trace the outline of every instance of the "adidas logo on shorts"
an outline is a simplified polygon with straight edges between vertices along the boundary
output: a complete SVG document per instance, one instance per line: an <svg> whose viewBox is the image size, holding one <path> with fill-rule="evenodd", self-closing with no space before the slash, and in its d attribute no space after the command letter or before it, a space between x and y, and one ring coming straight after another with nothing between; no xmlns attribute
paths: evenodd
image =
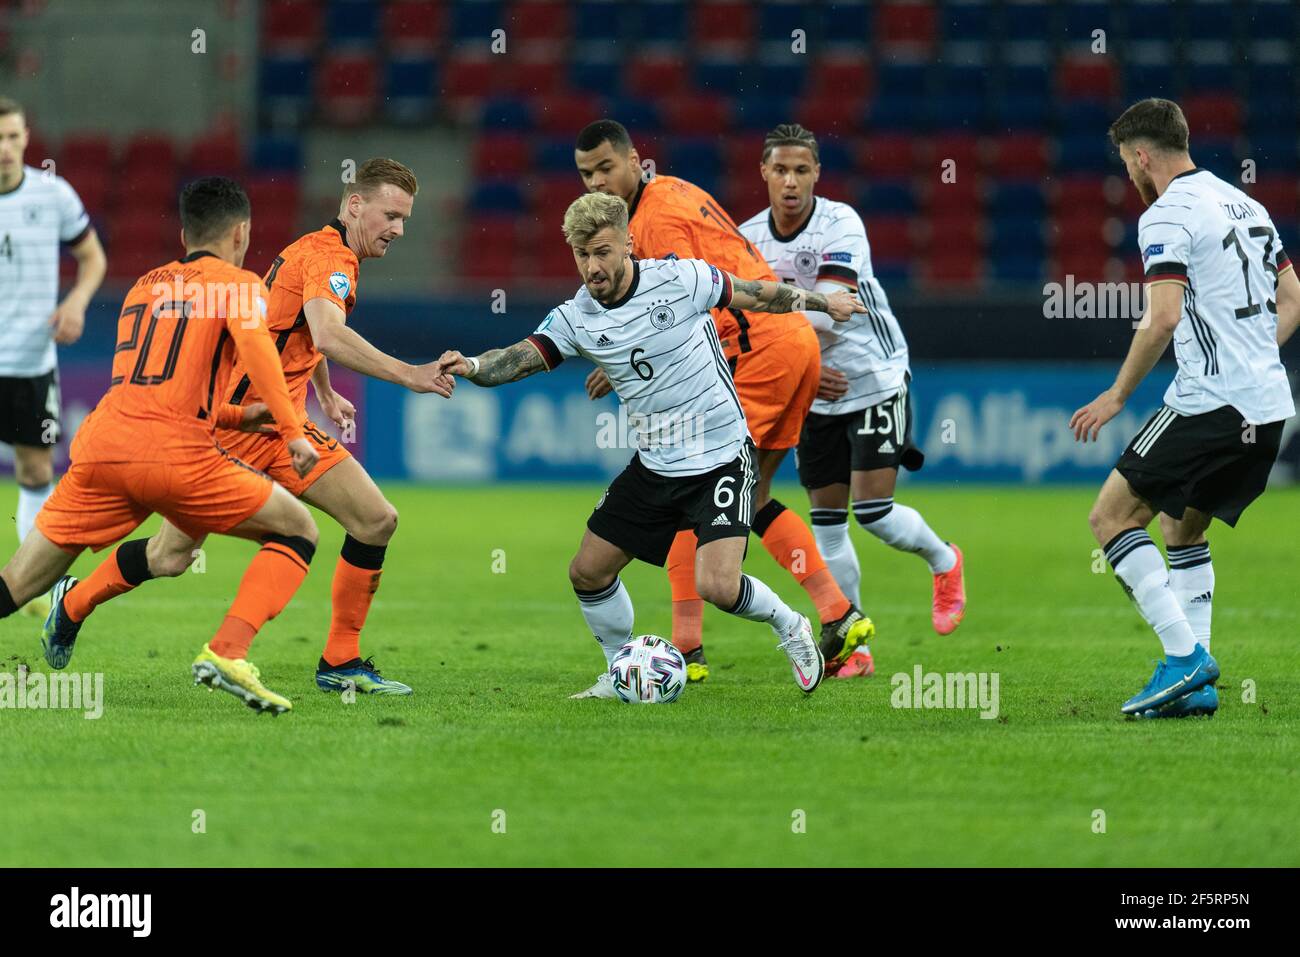
<svg viewBox="0 0 1300 957"><path fill-rule="evenodd" d="M878 450L881 453L892 453L896 451L892 443L887 438L884 443L882 443Z"/></svg>
<svg viewBox="0 0 1300 957"><path fill-rule="evenodd" d="M1190 603L1203 603L1212 601L1212 593L1208 591L1198 596L1190 599Z"/></svg>
<svg viewBox="0 0 1300 957"><path fill-rule="evenodd" d="M732 524L725 514L719 514L711 524L715 527L718 526L729 526Z"/></svg>
<svg viewBox="0 0 1300 957"><path fill-rule="evenodd" d="M602 333L600 337L598 338L597 343L598 346L604 346L611 345L612 341L606 335Z"/></svg>

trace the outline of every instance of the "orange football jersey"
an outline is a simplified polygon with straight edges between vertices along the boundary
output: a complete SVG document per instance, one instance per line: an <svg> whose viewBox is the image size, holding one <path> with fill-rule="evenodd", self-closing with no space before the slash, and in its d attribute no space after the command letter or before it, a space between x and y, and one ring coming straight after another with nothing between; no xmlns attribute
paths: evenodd
<svg viewBox="0 0 1300 957"><path fill-rule="evenodd" d="M269 292L267 321L300 422L306 418L306 390L312 374L322 355L315 347L305 316L304 304L314 298L324 298L338 305L347 316L355 305L359 270L359 260L346 243L346 227L336 219L320 230L306 234L287 247L276 257L266 275L265 284ZM241 366L237 368L234 390L228 394L230 402L240 405L263 400Z"/></svg>
<svg viewBox="0 0 1300 957"><path fill-rule="evenodd" d="M76 432L70 453L74 462L179 461L196 447L212 448L214 429L237 357L258 385L285 441L303 437L265 323L266 291L260 278L205 251L197 251L146 273L129 290L120 313L110 389Z"/></svg>
<svg viewBox="0 0 1300 957"><path fill-rule="evenodd" d="M673 176L657 175L642 184L631 206L629 227L635 255L639 258L663 259L671 256L701 259L742 279L779 281L765 260L742 235L732 219L709 193L691 183ZM720 309L714 311L715 326L728 356L750 351L761 342L781 337L807 323L802 313L773 314Z"/></svg>

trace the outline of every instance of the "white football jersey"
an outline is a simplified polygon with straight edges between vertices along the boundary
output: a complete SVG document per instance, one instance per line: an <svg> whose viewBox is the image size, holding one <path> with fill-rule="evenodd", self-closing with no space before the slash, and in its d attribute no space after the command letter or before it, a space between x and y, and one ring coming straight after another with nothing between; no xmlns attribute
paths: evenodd
<svg viewBox="0 0 1300 957"><path fill-rule="evenodd" d="M1253 425L1283 420L1294 414L1291 391L1276 341L1277 315L1275 302L1278 272L1291 267L1268 213L1245 193L1201 168L1177 175L1162 196L1143 213L1139 223L1139 241L1147 282L1176 281L1183 286L1183 313L1173 335L1178 371L1164 397L1165 405L1184 415L1199 414L1232 405Z"/></svg>
<svg viewBox="0 0 1300 957"><path fill-rule="evenodd" d="M738 227L747 240L761 253L781 281L811 291L821 283L823 291L833 291L832 284L855 292L869 311L843 323L834 323L832 329L817 329L823 363L846 374L850 390L838 401L815 400L811 410L820 414L841 414L860 411L893 396L901 389L909 368L908 348L900 326L889 305L885 292L873 275L868 242L863 221L848 204L814 196L811 214L804 226L789 236L779 235L770 209L760 212Z"/></svg>
<svg viewBox="0 0 1300 957"><path fill-rule="evenodd" d="M90 228L89 218L76 192L65 180L40 169L24 165L23 178L15 189L0 195L0 377L36 377L51 371L57 362L50 319L57 304L60 243L78 243Z"/></svg>
<svg viewBox="0 0 1300 957"><path fill-rule="evenodd" d="M638 452L643 464L653 472L670 477L703 474L736 459L748 436L747 423L709 310L727 305L731 299L730 276L701 260L634 260L632 284L621 300L607 307L594 299L583 286L574 298L554 308L530 338L551 370L566 357L585 356L604 370L621 401L627 406L629 424L636 428Z"/></svg>

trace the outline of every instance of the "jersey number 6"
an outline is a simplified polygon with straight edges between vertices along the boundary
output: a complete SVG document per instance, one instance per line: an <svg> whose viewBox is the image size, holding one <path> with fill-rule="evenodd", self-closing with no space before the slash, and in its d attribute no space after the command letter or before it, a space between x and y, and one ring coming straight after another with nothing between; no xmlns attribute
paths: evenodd
<svg viewBox="0 0 1300 957"><path fill-rule="evenodd" d="M638 354L644 355L646 349L638 347L632 350L630 358L631 366L640 379L644 380L648 380L653 377L654 371L649 362L643 359L638 359Z"/></svg>

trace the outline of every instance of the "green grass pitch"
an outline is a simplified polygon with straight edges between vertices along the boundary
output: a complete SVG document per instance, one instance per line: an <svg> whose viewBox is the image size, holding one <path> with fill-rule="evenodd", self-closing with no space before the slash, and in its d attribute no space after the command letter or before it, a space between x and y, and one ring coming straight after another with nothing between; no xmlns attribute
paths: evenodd
<svg viewBox="0 0 1300 957"><path fill-rule="evenodd" d="M1161 865L1300 865L1293 825L1300 802L1294 539L1300 489L1273 489L1251 508L1238 530L1211 530L1217 575L1214 650L1222 666L1220 714L1209 720L1126 722L1117 707L1146 680L1160 648L1107 571L1098 574L1085 519L1093 489L906 488L900 496L967 551L969 612L957 634L941 639L929 626L930 577L919 558L890 551L856 528L865 610L876 619L878 675L866 681L829 681L805 700L767 628L708 610L704 630L714 676L670 706L640 707L565 697L591 683L603 663L567 584L566 566L600 490L594 487L423 488L388 485L402 518L362 643L385 671L417 688L413 698L342 700L316 691L311 677L329 619L330 578L343 533L322 515L319 557L299 596L257 639L252 656L268 685L294 699L294 713L273 720L191 684L188 664L219 622L252 551L248 544L211 539L204 573L150 584L101 608L84 628L70 671L104 672L104 716L93 721L74 711L0 710L0 865ZM891 676L920 664L926 671L999 673L1000 716L986 721L976 711L891 708ZM669 635L669 591L662 571L636 564L623 574L638 609L636 631ZM17 615L0 623L0 670L45 669L34 621ZM746 567L808 613L808 598L753 540ZM806 515L803 492L787 486L779 497ZM84 575L97 559L85 556L74 569Z"/></svg>

